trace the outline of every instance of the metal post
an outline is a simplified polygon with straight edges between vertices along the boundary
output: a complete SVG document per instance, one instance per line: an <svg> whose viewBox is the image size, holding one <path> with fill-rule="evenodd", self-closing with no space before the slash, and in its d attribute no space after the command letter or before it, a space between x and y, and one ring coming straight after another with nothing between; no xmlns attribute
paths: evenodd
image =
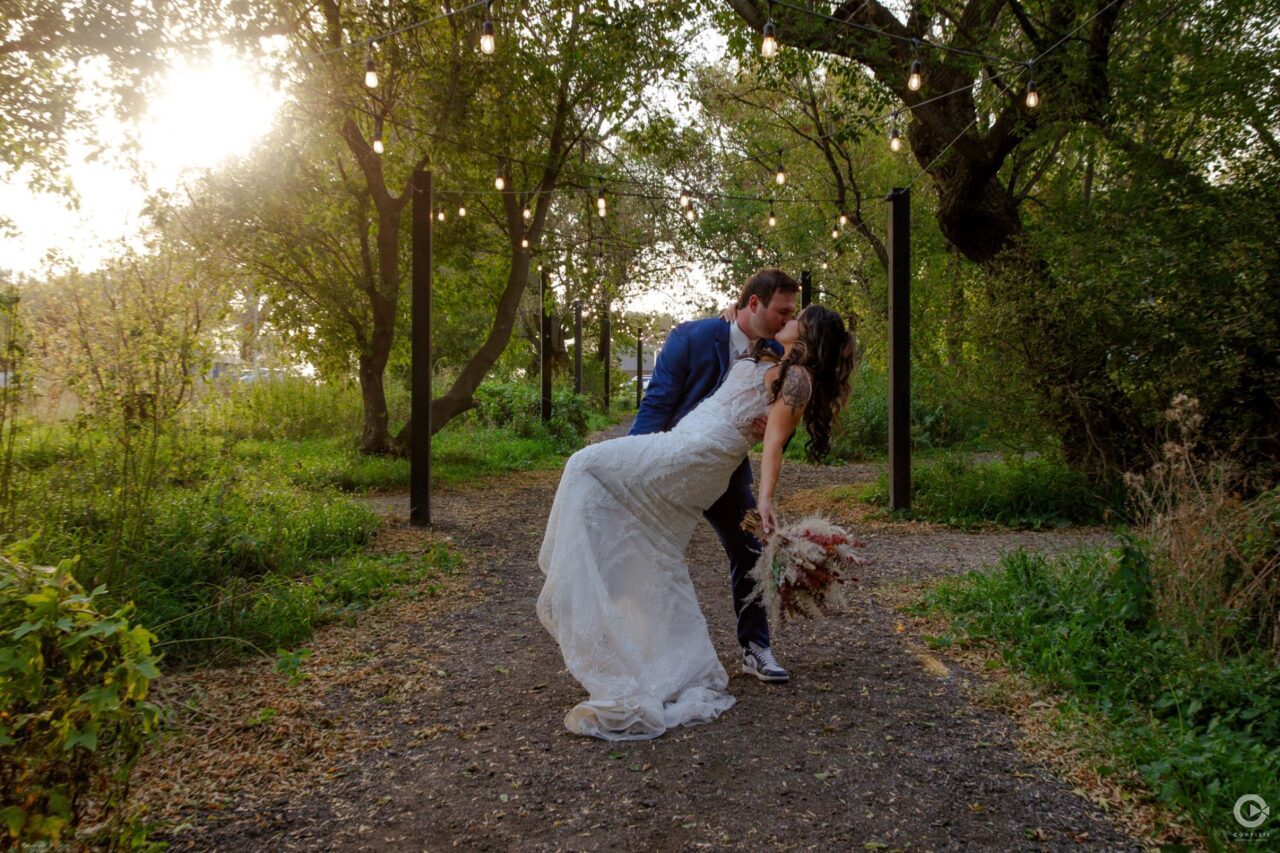
<svg viewBox="0 0 1280 853"><path fill-rule="evenodd" d="M412 298L411 313L411 413L410 446L410 525L419 527L431 525L431 447L432 425L431 416L432 384L431 334L432 318L432 255L433 177L431 172L418 169L412 175L411 254Z"/></svg>
<svg viewBox="0 0 1280 853"><path fill-rule="evenodd" d="M887 199L891 202L888 230L889 253L889 411L888 416L889 438L889 508L896 510L908 510L911 502L910 391L910 202L909 188L895 188Z"/></svg>
<svg viewBox="0 0 1280 853"><path fill-rule="evenodd" d="M574 330L575 340L574 389L576 394L582 394L582 371L583 361L582 356L583 348L582 325L582 308L580 300L574 302Z"/></svg>
<svg viewBox="0 0 1280 853"><path fill-rule="evenodd" d="M541 418L544 423L551 421L552 411L552 368L551 361L552 351L551 318L548 308L549 285L547 272L543 271L541 275L541 324L540 347L541 379Z"/></svg>
<svg viewBox="0 0 1280 853"><path fill-rule="evenodd" d="M801 309L808 307L812 302L812 278L810 270L804 270L801 274Z"/></svg>
<svg viewBox="0 0 1280 853"><path fill-rule="evenodd" d="M643 351L642 330L637 328L637 343L636 356L637 360L636 373L636 406L638 410L642 402L643 388Z"/></svg>
<svg viewBox="0 0 1280 853"><path fill-rule="evenodd" d="M603 397L603 409L607 414L610 410L611 354L611 335L609 309L609 304L606 300L602 305L602 352L604 384Z"/></svg>

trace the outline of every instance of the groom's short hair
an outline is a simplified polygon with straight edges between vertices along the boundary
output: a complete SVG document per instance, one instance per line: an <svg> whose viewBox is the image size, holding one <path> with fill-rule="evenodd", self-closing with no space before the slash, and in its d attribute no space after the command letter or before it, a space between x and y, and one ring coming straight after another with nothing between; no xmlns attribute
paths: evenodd
<svg viewBox="0 0 1280 853"><path fill-rule="evenodd" d="M745 308L749 302L751 296L756 295L762 305L767 306L775 293L780 291L788 293L796 293L800 291L800 284L780 269L774 268L766 268L756 272L747 279L737 304L737 308Z"/></svg>

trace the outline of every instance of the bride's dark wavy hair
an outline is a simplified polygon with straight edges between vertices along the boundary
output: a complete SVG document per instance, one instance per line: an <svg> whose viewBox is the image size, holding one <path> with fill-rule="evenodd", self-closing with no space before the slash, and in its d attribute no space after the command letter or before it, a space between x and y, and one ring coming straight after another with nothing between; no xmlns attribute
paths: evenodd
<svg viewBox="0 0 1280 853"><path fill-rule="evenodd" d="M789 353L780 360L767 349L760 350L761 357L776 359L781 367L770 389L770 404L779 397L789 370L797 366L805 368L811 376L811 394L803 415L808 437L806 452L811 460L817 461L829 453L833 421L847 401L851 390L851 376L855 359L855 342L838 313L818 305L810 305L797 316L798 336Z"/></svg>

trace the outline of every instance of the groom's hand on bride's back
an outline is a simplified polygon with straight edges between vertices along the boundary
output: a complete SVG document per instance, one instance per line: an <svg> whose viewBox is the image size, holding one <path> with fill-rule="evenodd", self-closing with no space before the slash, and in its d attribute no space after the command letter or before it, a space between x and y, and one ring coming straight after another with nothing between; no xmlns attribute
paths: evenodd
<svg viewBox="0 0 1280 853"><path fill-rule="evenodd" d="M761 416L752 420L752 437L754 442L758 443L763 440L766 430L768 422L767 416Z"/></svg>

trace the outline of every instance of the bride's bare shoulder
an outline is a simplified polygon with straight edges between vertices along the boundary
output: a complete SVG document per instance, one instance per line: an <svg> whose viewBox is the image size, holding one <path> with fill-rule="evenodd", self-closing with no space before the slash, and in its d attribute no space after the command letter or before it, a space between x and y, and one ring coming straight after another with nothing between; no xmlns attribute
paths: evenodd
<svg viewBox="0 0 1280 853"><path fill-rule="evenodd" d="M777 398L783 400L794 409L801 409L808 401L812 392L812 377L807 368L795 365L790 365L787 371L781 388L778 393ZM780 364L774 364L765 374L765 386L771 393L780 371Z"/></svg>

